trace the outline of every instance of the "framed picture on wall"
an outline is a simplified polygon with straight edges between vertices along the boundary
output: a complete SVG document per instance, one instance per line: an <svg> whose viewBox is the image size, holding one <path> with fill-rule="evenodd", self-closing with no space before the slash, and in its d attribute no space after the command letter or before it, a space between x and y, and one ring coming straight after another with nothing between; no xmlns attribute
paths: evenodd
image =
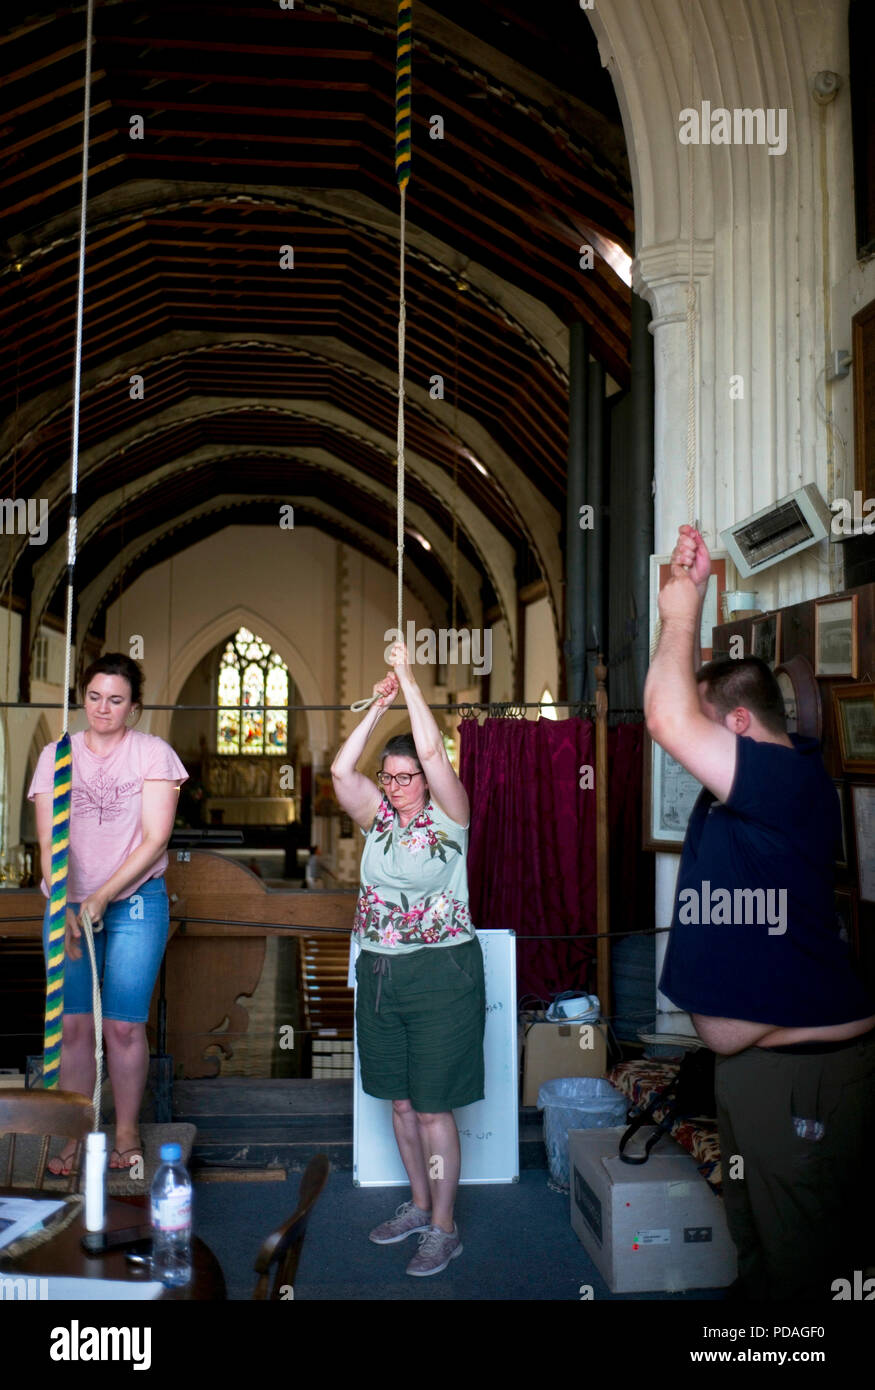
<svg viewBox="0 0 875 1390"><path fill-rule="evenodd" d="M734 587L736 582L735 571L726 552L712 552L711 557L712 571L704 603L700 633L700 643L703 662L712 659L712 629L722 622L722 596L727 587ZM658 595L670 576L671 560L670 554L650 556L650 588L651 634L655 631L658 618Z"/></svg>
<svg viewBox="0 0 875 1390"><path fill-rule="evenodd" d="M650 850L680 852L685 836L690 813L702 788L700 783L645 733L643 766L644 830L644 848Z"/></svg>
<svg viewBox="0 0 875 1390"><path fill-rule="evenodd" d="M777 612L752 620L752 655L762 658L773 671L780 661L781 639L781 613Z"/></svg>
<svg viewBox="0 0 875 1390"><path fill-rule="evenodd" d="M815 604L815 674L820 677L849 677L856 680L858 669L857 616L857 594L844 597L834 597L818 600Z"/></svg>
<svg viewBox="0 0 875 1390"><path fill-rule="evenodd" d="M856 853L857 857L859 893L860 899L869 902L875 902L875 785L852 785L851 789Z"/></svg>
<svg viewBox="0 0 875 1390"><path fill-rule="evenodd" d="M834 688L833 694L842 765L844 771L875 774L875 683L870 682Z"/></svg>

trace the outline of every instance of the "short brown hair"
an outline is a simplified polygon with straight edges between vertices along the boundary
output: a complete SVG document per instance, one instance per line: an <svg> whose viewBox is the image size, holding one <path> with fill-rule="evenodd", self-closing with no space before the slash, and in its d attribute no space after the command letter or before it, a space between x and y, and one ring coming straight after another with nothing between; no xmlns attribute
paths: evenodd
<svg viewBox="0 0 875 1390"><path fill-rule="evenodd" d="M786 733L786 716L784 703L780 688L770 667L759 657L750 656L743 658L719 657L703 665L696 673L696 681L707 686L707 697L723 717L741 706L754 714L763 727L774 733Z"/></svg>
<svg viewBox="0 0 875 1390"><path fill-rule="evenodd" d="M81 695L84 702L89 685L97 674L115 675L124 678L130 686L132 703L142 706L143 672L139 664L124 653L111 652L104 654L91 663L83 675L80 683Z"/></svg>
<svg viewBox="0 0 875 1390"><path fill-rule="evenodd" d="M416 763L418 771L423 771L417 752L412 733L405 733L392 737L386 744L380 755L380 766L381 770L387 756L402 756L412 759Z"/></svg>

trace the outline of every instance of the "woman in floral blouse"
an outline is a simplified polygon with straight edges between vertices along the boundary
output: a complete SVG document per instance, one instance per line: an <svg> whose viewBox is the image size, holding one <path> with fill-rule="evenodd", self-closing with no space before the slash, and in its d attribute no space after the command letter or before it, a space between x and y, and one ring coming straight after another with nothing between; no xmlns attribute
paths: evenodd
<svg viewBox="0 0 875 1390"><path fill-rule="evenodd" d="M394 1133L411 1186L411 1199L369 1235L376 1244L392 1244L418 1231L420 1247L407 1268L409 1275L436 1275L463 1251L453 1214L460 1169L459 1137L452 1110L483 1099L485 1001L482 952L469 912L466 863L469 817L468 797L447 757L442 736L408 665L406 647L397 642L389 655L394 670L373 688L376 699L333 760L332 773L338 801L367 837L361 861L361 885L353 932L362 947L356 965L357 993L356 1023L363 1088L369 1095L392 1100ZM413 733L392 738L382 752L378 788L356 768L374 729L400 689L406 701Z"/></svg>

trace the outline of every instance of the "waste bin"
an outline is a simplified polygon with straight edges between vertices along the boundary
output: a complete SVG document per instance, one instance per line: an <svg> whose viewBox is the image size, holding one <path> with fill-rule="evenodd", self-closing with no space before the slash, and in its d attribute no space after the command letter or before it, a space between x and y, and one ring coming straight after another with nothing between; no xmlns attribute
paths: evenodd
<svg viewBox="0 0 875 1390"><path fill-rule="evenodd" d="M568 1130L621 1126L625 1123L629 1100L606 1079L585 1077L568 1077L554 1079L543 1083L538 1091L537 1108L544 1111L544 1139L551 1176L556 1183L568 1187L570 1182L568 1140Z"/></svg>

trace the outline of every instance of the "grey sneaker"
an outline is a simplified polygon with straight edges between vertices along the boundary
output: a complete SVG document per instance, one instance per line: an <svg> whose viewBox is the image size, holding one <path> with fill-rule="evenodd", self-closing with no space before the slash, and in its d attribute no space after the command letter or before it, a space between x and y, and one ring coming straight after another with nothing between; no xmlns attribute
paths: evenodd
<svg viewBox="0 0 875 1390"><path fill-rule="evenodd" d="M411 1200L400 1205L396 1210L395 1217L384 1222L370 1232L369 1239L376 1244L388 1244L402 1241L413 1232L422 1231L430 1227L431 1212L419 1209Z"/></svg>
<svg viewBox="0 0 875 1390"><path fill-rule="evenodd" d="M446 1268L450 1261L460 1255L463 1249L459 1236L455 1222L452 1235L432 1225L420 1236L418 1251L407 1266L406 1274L423 1277L439 1273Z"/></svg>

